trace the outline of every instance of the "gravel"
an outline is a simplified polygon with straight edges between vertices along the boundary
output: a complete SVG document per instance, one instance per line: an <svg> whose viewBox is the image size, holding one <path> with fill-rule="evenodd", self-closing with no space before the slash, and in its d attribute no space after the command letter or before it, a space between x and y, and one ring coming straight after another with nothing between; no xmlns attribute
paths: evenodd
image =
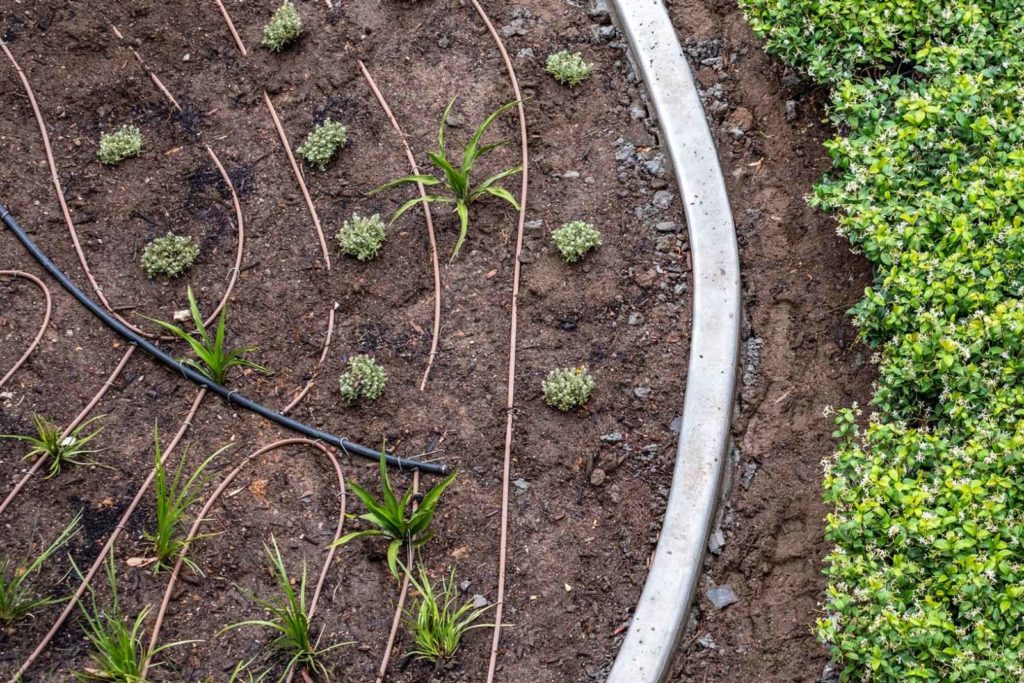
<svg viewBox="0 0 1024 683"><path fill-rule="evenodd" d="M705 594L714 607L720 610L740 601L731 587L727 584L722 584L709 589Z"/></svg>

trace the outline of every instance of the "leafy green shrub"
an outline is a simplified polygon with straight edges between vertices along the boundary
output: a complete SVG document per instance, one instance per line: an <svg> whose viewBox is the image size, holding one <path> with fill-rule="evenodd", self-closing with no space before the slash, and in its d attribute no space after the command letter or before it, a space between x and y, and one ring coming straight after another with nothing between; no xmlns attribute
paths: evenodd
<svg viewBox="0 0 1024 683"><path fill-rule="evenodd" d="M543 382L542 387L544 398L547 404L562 411L568 411L581 406L588 400L595 386L595 381L584 366L551 370Z"/></svg>
<svg viewBox="0 0 1024 683"><path fill-rule="evenodd" d="M339 383L342 396L346 401L352 402L360 399L375 400L382 394L386 386L388 377L385 371L372 357L365 355L356 355L349 360L349 370L341 375Z"/></svg>
<svg viewBox="0 0 1024 683"><path fill-rule="evenodd" d="M573 221L564 224L559 228L552 232L552 239L566 263L573 263L582 258L586 253L602 244L601 234L589 223L582 221Z"/></svg>
<svg viewBox="0 0 1024 683"><path fill-rule="evenodd" d="M379 214L364 218L355 213L350 219L345 221L343 225L336 235L336 239L344 253L364 262L375 258L387 236L385 225Z"/></svg>
<svg viewBox="0 0 1024 683"><path fill-rule="evenodd" d="M272 52L279 52L301 35L303 27L301 18L294 5L288 0L280 6L264 29L262 44Z"/></svg>
<svg viewBox="0 0 1024 683"><path fill-rule="evenodd" d="M102 431L103 426L86 434L86 428L91 424L101 420L105 416L97 416L83 422L69 432L66 437L61 437L64 430L41 415L34 415L36 435L14 435L8 434L0 435L0 439L8 439L26 442L32 447L24 457L25 461L45 457L49 462L47 478L55 477L68 465L97 465L96 461L85 456L99 452L99 449L91 449L86 446Z"/></svg>
<svg viewBox="0 0 1024 683"><path fill-rule="evenodd" d="M493 625L476 623L493 605L476 608L471 601L459 601L460 593L455 581L455 567L451 569L449 576L443 580L439 592L431 583L425 567L421 564L418 568L419 579L410 574L410 580L419 595L405 612L404 621L413 635L415 647L411 654L418 658L438 664L454 655L464 635L474 629Z"/></svg>
<svg viewBox="0 0 1024 683"><path fill-rule="evenodd" d="M143 138L139 128L132 125L122 125L120 129L113 133L105 133L101 135L97 155L101 163L108 165L115 165L127 158L139 155L143 145Z"/></svg>
<svg viewBox="0 0 1024 683"><path fill-rule="evenodd" d="M179 236L169 232L164 236L156 238L145 246L142 256L142 266L148 277L153 278L158 276L177 277L192 266L199 253L199 247L190 236Z"/></svg>
<svg viewBox="0 0 1024 683"><path fill-rule="evenodd" d="M593 73L593 65L586 62L580 53L565 50L549 55L547 60L545 70L550 74L561 84L573 87L587 79Z"/></svg>
<svg viewBox="0 0 1024 683"><path fill-rule="evenodd" d="M297 150L310 166L321 171L325 169L328 163L339 148L344 145L347 139L347 127L328 118L314 128L307 136L304 142Z"/></svg>

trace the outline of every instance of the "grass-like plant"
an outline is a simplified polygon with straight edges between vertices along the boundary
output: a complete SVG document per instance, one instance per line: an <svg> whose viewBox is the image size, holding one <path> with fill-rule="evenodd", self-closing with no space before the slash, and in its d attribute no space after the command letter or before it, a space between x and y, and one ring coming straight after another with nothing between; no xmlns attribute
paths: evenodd
<svg viewBox="0 0 1024 683"><path fill-rule="evenodd" d="M33 447L24 457L25 461L44 457L49 461L47 478L55 477L68 465L95 465L99 463L85 456L102 451L86 447L104 428L102 427L85 434L88 426L105 416L97 416L83 422L71 431L66 437L62 437L63 430L39 414L33 417L37 435L14 435L8 434L0 435L0 439L9 439L27 442Z"/></svg>
<svg viewBox="0 0 1024 683"><path fill-rule="evenodd" d="M566 263L574 263L583 257L586 253L602 244L601 234L589 223L577 220L566 223L552 232L552 239Z"/></svg>
<svg viewBox="0 0 1024 683"><path fill-rule="evenodd" d="M100 138L97 156L101 163L108 165L116 165L125 159L139 155L143 145L143 138L139 128L132 125L124 125L114 133L103 133Z"/></svg>
<svg viewBox="0 0 1024 683"><path fill-rule="evenodd" d="M347 128L342 124L327 118L310 132L303 143L297 150L310 166L321 171L325 169L327 165L338 149L347 141Z"/></svg>
<svg viewBox="0 0 1024 683"><path fill-rule="evenodd" d="M336 236L342 252L364 262L376 257L382 245L387 238L386 227L378 213L367 218L354 213L351 218L345 221Z"/></svg>
<svg viewBox="0 0 1024 683"><path fill-rule="evenodd" d="M339 381L341 395L346 401L351 402L361 399L375 401L384 391L388 378L385 370L372 357L365 355L355 355L349 361L349 370L342 374Z"/></svg>
<svg viewBox="0 0 1024 683"><path fill-rule="evenodd" d="M32 560L25 563L16 562L9 557L0 558L0 622L6 627L10 627L42 608L52 604L63 602L64 598L58 597L42 597L39 588L33 580L50 558L64 547L76 536L80 528L81 512L60 532L54 541Z"/></svg>
<svg viewBox="0 0 1024 683"><path fill-rule="evenodd" d="M262 44L272 52L279 52L291 43L298 39L302 32L303 28L301 17L292 2L287 0L278 8L264 29Z"/></svg>
<svg viewBox="0 0 1024 683"><path fill-rule="evenodd" d="M452 98L442 115L437 138L438 150L428 153L431 163L443 172L443 179L427 174L411 175L393 180L374 189L369 194L411 183L420 183L426 186L443 185L451 194L429 194L422 198L417 196L403 203L392 216L391 223L421 201L452 204L460 222L460 233L451 257L452 261L457 256L467 236L469 223L469 207L487 194L506 201L519 211L519 204L510 192L496 183L505 178L521 172L522 167L518 166L501 171L474 185L471 178L472 171L479 159L506 143L502 141L481 145L484 134L499 116L516 105L516 101L505 104L490 114L477 128L464 148L460 165L456 165L446 149L444 137L447 119L456 100Z"/></svg>
<svg viewBox="0 0 1024 683"><path fill-rule="evenodd" d="M337 540L331 547L340 546L360 537L384 537L391 540L387 552L387 564L393 575L398 576L398 554L403 544L407 543L413 548L417 548L428 542L435 533L429 528L433 520L437 504L441 496L458 475L454 471L424 494L418 507L414 511L409 509L414 494L411 488L399 499L392 488L388 477L386 461L382 453L379 463L379 475L383 497L379 502L371 493L354 482L349 481L349 487L366 508L366 513L356 516L376 527L346 534Z"/></svg>
<svg viewBox="0 0 1024 683"><path fill-rule="evenodd" d="M155 238L144 247L141 260L142 266L148 277L153 278L158 276L177 277L190 268L199 254L199 248L195 241L189 236L179 236L169 231L165 236Z"/></svg>
<svg viewBox="0 0 1024 683"><path fill-rule="evenodd" d="M593 73L593 65L586 62L580 53L564 50L549 55L545 68L546 72L550 74L561 84L573 87L587 79Z"/></svg>
<svg viewBox="0 0 1024 683"><path fill-rule="evenodd" d="M455 568L453 567L447 579L443 579L439 592L431 583L427 572L421 563L418 568L419 579L410 574L410 580L419 595L410 607L405 612L405 623L413 635L415 646L410 654L419 659L424 659L438 664L454 655L464 635L473 629L493 626L489 624L476 623L493 605L476 608L471 601L460 601L458 588L455 581Z"/></svg>
<svg viewBox="0 0 1024 683"><path fill-rule="evenodd" d="M144 642L146 618L151 606L144 607L132 620L122 613L119 596L114 555L109 553L106 569L111 596L109 605L104 608L97 603L95 593L90 590L90 605L79 604L85 624L85 634L92 647L91 657L92 666L71 673L77 680L95 683L143 683L142 672L155 657L167 649L196 641L177 641L151 649Z"/></svg>
<svg viewBox="0 0 1024 683"><path fill-rule="evenodd" d="M543 382L542 387L545 403L561 411L568 411L581 406L588 400L595 385L595 381L585 367L553 369Z"/></svg>
<svg viewBox="0 0 1024 683"><path fill-rule="evenodd" d="M198 339L172 323L156 319L148 318L177 337L187 342L194 352L196 359L184 358L179 360L221 386L225 383L228 371L233 367L248 368L264 374L272 374L269 369L245 358L246 355L256 350L256 346L246 346L233 349L225 349L225 333L227 310L226 303L219 314L215 335L211 338L206 328L193 291L190 286L187 293L192 320L198 334Z"/></svg>
<svg viewBox="0 0 1024 683"><path fill-rule="evenodd" d="M160 444L158 428L154 428L154 451L155 467L154 490L156 506L156 527L151 531L144 531L144 536L152 545L154 556L153 568L154 574L172 565L196 539L186 541L185 514L199 499L199 491L208 479L202 475L213 460L229 446L222 447L207 458L186 478L185 469L187 450L180 458L177 466L169 479ZM183 562L196 573L201 573L197 565L187 555Z"/></svg>
<svg viewBox="0 0 1024 683"><path fill-rule="evenodd" d="M326 680L330 680L330 672L324 660L324 655L333 650L352 643L348 642L337 643L323 648L319 647L319 639L314 640L311 633L311 620L306 598L307 567L304 561L297 591L292 579L288 573L275 539L272 535L269 544L265 544L264 549L274 575L280 595L276 599L268 600L246 592L247 597L269 613L266 619L249 620L230 625L220 633L247 626L270 628L275 634L269 645L271 649L288 657L288 663L279 681L284 681L292 670L299 671L304 669Z"/></svg>

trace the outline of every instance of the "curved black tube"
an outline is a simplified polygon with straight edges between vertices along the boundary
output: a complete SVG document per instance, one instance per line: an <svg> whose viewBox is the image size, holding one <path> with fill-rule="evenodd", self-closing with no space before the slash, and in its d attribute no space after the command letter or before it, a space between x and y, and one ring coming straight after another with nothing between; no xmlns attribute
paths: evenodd
<svg viewBox="0 0 1024 683"><path fill-rule="evenodd" d="M38 247L24 231L6 208L0 203L0 217L34 259L77 300L108 326L112 328L129 342L138 346L164 365L180 372L188 379L220 396L230 403L255 413L285 428L315 440L319 440L337 447L343 451L377 461L380 457L381 452L315 428L288 417L214 382L205 376L183 364L118 321L80 290ZM385 454L387 464L403 469L414 469L433 474L447 474L449 468L437 463L425 463Z"/></svg>

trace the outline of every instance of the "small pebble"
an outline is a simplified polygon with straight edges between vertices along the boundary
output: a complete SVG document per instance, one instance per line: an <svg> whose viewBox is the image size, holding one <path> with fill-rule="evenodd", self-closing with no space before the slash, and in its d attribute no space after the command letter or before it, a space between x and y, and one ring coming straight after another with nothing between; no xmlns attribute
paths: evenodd
<svg viewBox="0 0 1024 683"><path fill-rule="evenodd" d="M645 398L650 396L652 392L651 388L647 386L636 386L633 391L634 395L638 398Z"/></svg>
<svg viewBox="0 0 1024 683"><path fill-rule="evenodd" d="M673 221L662 221L664 222L659 222L655 225L655 229L659 232L678 232L678 224Z"/></svg>
<svg viewBox="0 0 1024 683"><path fill-rule="evenodd" d="M638 312L634 312L630 314L628 321L628 325L633 326L637 326L643 324L644 320L643 315Z"/></svg>
<svg viewBox="0 0 1024 683"><path fill-rule="evenodd" d="M595 486L599 486L603 484L607 477L605 470L599 468L595 468L591 474L590 479L590 483Z"/></svg>
<svg viewBox="0 0 1024 683"><path fill-rule="evenodd" d="M658 208L665 209L669 208L672 203L673 197L672 193L666 190L657 191L654 196L653 202Z"/></svg>
<svg viewBox="0 0 1024 683"><path fill-rule="evenodd" d="M723 584L712 588L706 591L706 596L715 608L720 610L733 604L737 603L739 599L728 584Z"/></svg>
<svg viewBox="0 0 1024 683"><path fill-rule="evenodd" d="M479 594L475 594L472 598L472 604L474 608L479 609L487 607L489 603L487 599L483 596Z"/></svg>
<svg viewBox="0 0 1024 683"><path fill-rule="evenodd" d="M606 434L600 436L600 440L603 442L612 444L620 442L624 440L624 435L619 432L614 432Z"/></svg>
<svg viewBox="0 0 1024 683"><path fill-rule="evenodd" d="M530 487L530 483L522 477L518 479L514 480L513 485L521 491L527 491Z"/></svg>

